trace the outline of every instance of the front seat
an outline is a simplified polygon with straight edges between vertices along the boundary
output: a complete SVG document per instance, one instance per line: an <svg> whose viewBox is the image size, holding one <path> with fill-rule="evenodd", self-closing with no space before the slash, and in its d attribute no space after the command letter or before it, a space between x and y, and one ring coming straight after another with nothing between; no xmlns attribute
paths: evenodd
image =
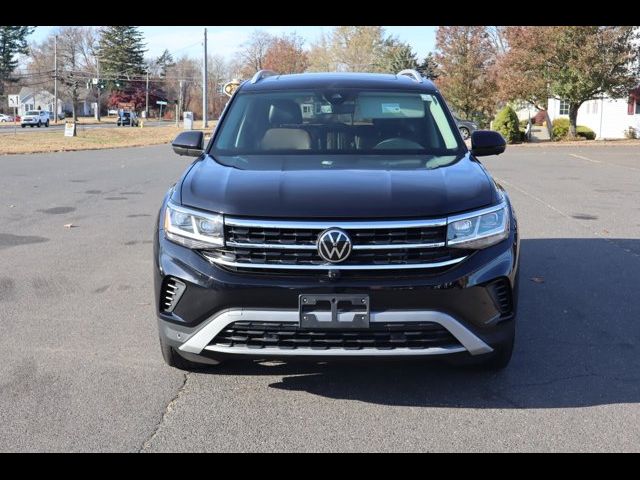
<svg viewBox="0 0 640 480"><path fill-rule="evenodd" d="M303 120L300 106L294 100L279 100L272 103L269 110L269 121L270 127L265 133L261 141L261 147L265 150L307 150L311 148L311 139L309 133L305 130L301 128Z"/></svg>

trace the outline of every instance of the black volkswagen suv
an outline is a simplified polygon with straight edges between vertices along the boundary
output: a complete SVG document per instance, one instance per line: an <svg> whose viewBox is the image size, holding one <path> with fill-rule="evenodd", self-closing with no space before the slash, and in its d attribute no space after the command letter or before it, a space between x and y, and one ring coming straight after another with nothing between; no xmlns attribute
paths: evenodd
<svg viewBox="0 0 640 480"><path fill-rule="evenodd" d="M513 350L518 283L519 241L516 219L508 195L476 158L504 152L505 141L497 132L475 131L469 151L445 102L435 86L414 71L402 71L398 75L345 73L280 75L262 70L235 90L205 148L203 132L182 132L172 144L176 153L197 157L166 195L160 209L154 243L156 304L161 348L165 361L173 367L192 369L233 357L260 359L447 356L491 368L507 366Z"/></svg>

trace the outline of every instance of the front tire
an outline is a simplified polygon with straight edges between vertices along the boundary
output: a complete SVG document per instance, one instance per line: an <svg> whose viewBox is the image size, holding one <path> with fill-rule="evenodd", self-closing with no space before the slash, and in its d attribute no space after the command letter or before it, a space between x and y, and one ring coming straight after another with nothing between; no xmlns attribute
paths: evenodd
<svg viewBox="0 0 640 480"><path fill-rule="evenodd" d="M515 318L506 321L512 322L511 326L504 325L512 330L506 339L501 343L496 345L492 345L493 352L477 356L473 356L467 353L453 355L448 361L449 364L456 367L468 368L481 371L499 371L506 368L509 364L513 353L515 338Z"/></svg>
<svg viewBox="0 0 640 480"><path fill-rule="evenodd" d="M45 122L45 127L48 128L49 126L49 120L47 120L46 124Z"/></svg>
<svg viewBox="0 0 640 480"><path fill-rule="evenodd" d="M177 369L188 371L196 371L206 369L215 366L211 364L198 363L190 361L182 357L173 347L168 344L160 337L159 340L161 350L163 358L166 364Z"/></svg>
<svg viewBox="0 0 640 480"><path fill-rule="evenodd" d="M42 125L40 121L37 123L37 127L40 128Z"/></svg>
<svg viewBox="0 0 640 480"><path fill-rule="evenodd" d="M499 347L495 348L493 353L489 354L487 359L481 361L478 365L479 368L486 371L497 371L505 369L509 364L512 357L514 342L513 337L508 343Z"/></svg>
<svg viewBox="0 0 640 480"><path fill-rule="evenodd" d="M21 128L26 128L26 126L27 125L23 124L22 123Z"/></svg>

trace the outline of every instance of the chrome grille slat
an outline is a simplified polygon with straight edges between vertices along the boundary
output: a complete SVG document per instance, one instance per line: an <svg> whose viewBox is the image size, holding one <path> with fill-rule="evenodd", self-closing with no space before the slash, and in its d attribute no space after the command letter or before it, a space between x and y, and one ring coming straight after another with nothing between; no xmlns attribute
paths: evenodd
<svg viewBox="0 0 640 480"><path fill-rule="evenodd" d="M451 249L446 247L446 219L408 220L386 221L382 220L360 221L294 221L225 217L225 247L201 251L210 262L237 271L256 269L265 272L269 269L281 272L288 269L300 271L309 270L310 274L324 270L368 270L429 269L449 267L463 261L470 252L462 249ZM333 227L344 229L351 239L352 247L348 258L339 263L327 263L318 253L317 239L323 231Z"/></svg>

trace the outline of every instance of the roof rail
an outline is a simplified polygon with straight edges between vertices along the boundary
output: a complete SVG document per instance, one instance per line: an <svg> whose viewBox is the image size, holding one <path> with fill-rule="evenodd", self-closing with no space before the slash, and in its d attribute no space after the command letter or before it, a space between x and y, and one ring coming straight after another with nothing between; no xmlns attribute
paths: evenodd
<svg viewBox="0 0 640 480"><path fill-rule="evenodd" d="M275 76L279 74L271 70L266 70L264 69L259 71L252 77L251 82L253 84L257 83L260 80L269 76Z"/></svg>
<svg viewBox="0 0 640 480"><path fill-rule="evenodd" d="M419 83L423 83L423 78L419 72L414 69L406 69L401 71L395 76L397 76L404 75L412 77L413 79Z"/></svg>

